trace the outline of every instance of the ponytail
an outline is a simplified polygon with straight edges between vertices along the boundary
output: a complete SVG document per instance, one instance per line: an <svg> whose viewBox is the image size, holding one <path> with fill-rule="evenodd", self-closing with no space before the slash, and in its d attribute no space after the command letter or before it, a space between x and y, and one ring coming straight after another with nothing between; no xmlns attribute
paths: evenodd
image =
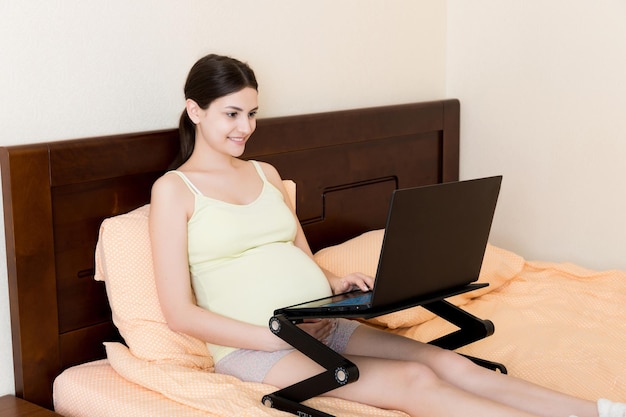
<svg viewBox="0 0 626 417"><path fill-rule="evenodd" d="M179 152L176 158L170 166L170 169L175 169L187 161L193 152L195 145L196 131L196 126L190 119L186 109L184 109L180 117L179 124L179 137L180 145Z"/></svg>

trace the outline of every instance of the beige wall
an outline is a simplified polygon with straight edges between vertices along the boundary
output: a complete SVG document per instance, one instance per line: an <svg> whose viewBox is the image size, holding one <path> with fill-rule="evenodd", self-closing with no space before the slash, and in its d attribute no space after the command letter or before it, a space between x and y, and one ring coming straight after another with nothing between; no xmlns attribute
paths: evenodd
<svg viewBox="0 0 626 417"><path fill-rule="evenodd" d="M461 174L464 178L501 173L505 175L492 235L492 243L512 250L530 259L574 262L593 269L626 269L626 162L626 2L619 0L560 0L547 2L507 0L448 0L447 61L447 96L460 98L462 105L461 144Z"/></svg>
<svg viewBox="0 0 626 417"><path fill-rule="evenodd" d="M247 61L255 68L260 84L260 117L438 99L445 97L445 0L393 0L317 0L313 2L240 0L234 3L214 0L115 0L103 1L67 0L0 0L0 145L7 145L175 127L183 106L182 87L187 71L196 59L209 52L228 54ZM1 243L0 264L0 395L14 391L4 247Z"/></svg>

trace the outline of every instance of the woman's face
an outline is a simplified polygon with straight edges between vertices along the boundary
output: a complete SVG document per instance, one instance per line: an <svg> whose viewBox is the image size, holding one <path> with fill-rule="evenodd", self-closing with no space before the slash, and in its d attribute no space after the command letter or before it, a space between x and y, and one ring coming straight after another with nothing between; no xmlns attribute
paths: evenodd
<svg viewBox="0 0 626 417"><path fill-rule="evenodd" d="M215 150L236 157L241 156L245 149L245 145L256 127L256 115L258 107L258 92L253 88L247 87L241 90L214 100L207 109L197 109L197 122L197 129L196 142L203 141Z"/></svg>

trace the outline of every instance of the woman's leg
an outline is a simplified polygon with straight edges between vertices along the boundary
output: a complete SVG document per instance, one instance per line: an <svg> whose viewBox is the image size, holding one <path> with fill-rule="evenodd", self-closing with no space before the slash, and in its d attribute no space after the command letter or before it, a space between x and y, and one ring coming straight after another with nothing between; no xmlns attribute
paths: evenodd
<svg viewBox="0 0 626 417"><path fill-rule="evenodd" d="M468 359L449 351L366 326L360 326L353 334L346 348L346 354L380 357L406 361L413 361L426 365L442 380L466 392L504 404L517 409L541 416L554 417L576 415L580 417L598 417L596 403L559 393L523 380L486 369L476 365Z"/></svg>
<svg viewBox="0 0 626 417"><path fill-rule="evenodd" d="M355 356L346 356L358 366L360 377L356 382L329 392L328 395L375 406L380 408L404 411L412 417L465 417L470 416L493 417L530 417L534 415L507 406L466 392L442 380L426 366L418 363L378 358ZM284 357L269 371L263 382L282 388L317 374L323 369L300 352L296 351Z"/></svg>

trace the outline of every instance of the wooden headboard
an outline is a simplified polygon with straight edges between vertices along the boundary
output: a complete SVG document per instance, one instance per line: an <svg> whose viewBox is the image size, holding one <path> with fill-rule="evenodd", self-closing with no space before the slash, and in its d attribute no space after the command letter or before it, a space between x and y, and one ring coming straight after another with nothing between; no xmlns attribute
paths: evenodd
<svg viewBox="0 0 626 417"><path fill-rule="evenodd" d="M11 321L13 338L15 383L17 396L51 409L53 380L64 368L106 356L101 342L120 338L112 322L104 285L93 280L95 246L100 224L104 218L127 212L148 202L152 182L164 172L178 151L177 130L161 131L62 141L0 148L6 236ZM438 101L275 118L261 119L244 156L269 162L277 167L283 178L295 180L297 187L297 210L313 251L337 243L369 230L384 227L391 191L397 188L457 180L459 164L459 102L455 100Z"/></svg>

